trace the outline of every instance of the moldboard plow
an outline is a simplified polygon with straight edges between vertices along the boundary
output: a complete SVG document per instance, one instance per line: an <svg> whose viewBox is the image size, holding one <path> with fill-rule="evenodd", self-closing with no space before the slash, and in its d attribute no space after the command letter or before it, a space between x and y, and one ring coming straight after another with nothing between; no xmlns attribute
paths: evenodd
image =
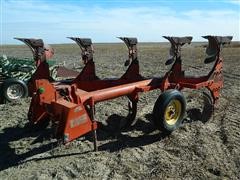
<svg viewBox="0 0 240 180"><path fill-rule="evenodd" d="M170 53L170 57L165 64L171 66L170 70L162 77L156 78L146 78L141 75L139 71L139 63L137 55L137 39L133 38L119 37L127 45L129 58L124 64L128 67L125 73L118 79L102 79L98 78L95 72L95 66L93 58L93 48L91 39L69 37L78 44L82 52L81 55L85 66L75 78L61 81L51 81L49 70L46 60L49 52L42 49L43 43L36 44L32 38L29 47L33 49L35 62L36 60L37 69L31 79L30 84L32 94L32 98L28 114L28 117L31 124L36 125L51 120L56 126L56 137L63 140L65 144L89 132L93 132L94 142L94 149L97 150L97 135L96 130L99 125L95 117L95 104L104 101L122 96L127 96L129 100L127 122L124 126L124 128L132 126L136 123L137 104L141 93L153 90L158 89L162 92L156 101L153 111L153 120L158 129L166 133L170 133L180 126L183 120L186 109L186 102L181 90L186 88L191 89L201 89L205 88L211 93L207 98L213 106L218 100L220 95L220 91L223 86L223 76L222 74L223 60L220 56L222 45L231 43L232 37L228 36L223 37L217 36L204 36L208 41L208 46L206 52L207 56L203 63L213 63L213 67L207 75L198 77L190 77L185 75L182 69L181 48L184 44L190 44L193 37L172 37L164 36L171 44Z"/></svg>

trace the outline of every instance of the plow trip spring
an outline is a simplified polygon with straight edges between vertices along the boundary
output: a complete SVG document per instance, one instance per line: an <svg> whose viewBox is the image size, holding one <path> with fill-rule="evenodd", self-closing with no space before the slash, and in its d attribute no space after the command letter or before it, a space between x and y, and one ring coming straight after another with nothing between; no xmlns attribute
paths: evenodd
<svg viewBox="0 0 240 180"><path fill-rule="evenodd" d="M95 119L95 104L104 101L122 96L127 96L129 100L129 113L127 117L127 122L123 128L133 126L136 122L137 104L141 93L153 90L158 89L162 92L157 99L153 111L153 120L157 128L166 133L170 133L181 125L186 109L186 102L181 90L186 88L191 89L201 89L206 88L210 93L210 97L213 108L219 97L221 88L223 87L223 76L222 74L223 60L220 56L222 46L231 42L232 36L202 36L209 41L206 51L207 56L203 63L213 63L213 67L207 75L198 77L187 77L182 69L181 48L184 44L190 44L193 37L173 37L163 36L171 43L170 54L170 58L164 63L172 68L162 77L146 78L141 75L139 71L139 61L137 55L137 38L119 37L127 45L129 59L124 64L128 67L125 73L118 79L102 79L98 78L95 72L95 66L93 58L93 47L91 39L84 38L68 37L79 45L83 62L85 65L81 72L73 79L58 81L53 81L50 75L47 60L53 55L53 51L44 48L44 42L40 39L32 39L16 38L26 44L31 48L37 69L29 81L29 88L32 98L28 114L29 121L33 126L50 121L56 125L55 132L57 138L62 139L65 144L89 132L93 132L94 142L94 149L97 150L97 135L96 130L99 126L99 122Z"/></svg>

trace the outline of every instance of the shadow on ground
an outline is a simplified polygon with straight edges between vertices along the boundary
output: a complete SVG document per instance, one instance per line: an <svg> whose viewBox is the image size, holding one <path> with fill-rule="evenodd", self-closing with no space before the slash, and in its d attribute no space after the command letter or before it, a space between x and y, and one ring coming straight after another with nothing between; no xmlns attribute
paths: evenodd
<svg viewBox="0 0 240 180"><path fill-rule="evenodd" d="M29 158L35 155L50 151L58 146L60 142L52 141L52 135L53 129L49 128L42 130L35 130L27 125L24 127L12 127L3 129L0 135L0 171L29 161L37 161L56 158L84 154L92 151L88 151L76 153L72 153L48 156L48 157ZM98 130L98 141L102 141L102 142L98 149L101 151L115 152L127 148L131 148L145 146L164 139L168 135L158 131L152 123L152 114L146 114L145 117L148 121L144 121L141 119L139 119L135 126L123 130L119 128L120 120L124 120L124 117L114 114L109 117L107 121L109 125L101 126ZM33 141L22 146L29 146L27 147L12 147L11 143L28 137L32 137ZM187 121L184 123L190 123L199 119L200 114L194 108L193 112L190 112L191 117L191 121ZM21 154L17 154L18 148L26 148L31 150L26 150L27 152ZM89 133L85 136L85 140L93 141L92 136L93 134ZM129 131L139 132L136 136L132 136L132 133L129 133ZM33 145L40 142L40 145L35 147ZM47 140L50 143L42 143Z"/></svg>
<svg viewBox="0 0 240 180"><path fill-rule="evenodd" d="M41 130L35 130L27 125L24 127L11 127L3 129L0 135L0 171L15 166L31 161L37 161L56 158L75 155L85 154L90 152L90 151L75 153L71 153L59 155L55 155L46 157L30 158L35 155L50 151L58 146L59 142L51 140L52 136L53 129L48 128ZM151 132L156 130L151 123L139 120L137 124L133 127L125 130L121 134L121 131L116 131L117 126L111 127L100 128L98 131L98 141L107 141L103 145L99 146L99 151L105 151L114 152L125 148L129 148L142 146L153 143L160 140L165 137L161 134L149 135ZM29 141L21 147L19 146L20 142L18 143L18 147L12 145L13 141L18 141L25 138L29 138L30 136L33 142ZM115 124L117 125L116 120L123 119L123 117L114 114L108 118L108 121L112 123L109 124ZM143 135L136 137L132 137L127 134L127 132L133 130L142 131ZM26 153L18 154L17 152L19 148L26 148ZM85 136L87 140L93 141L92 140L91 132ZM35 147L33 146L37 143L41 144ZM111 141L112 137L115 138L114 142ZM114 128L111 130L107 128ZM47 140L49 143L46 144ZM145 115L150 116L151 115Z"/></svg>
<svg viewBox="0 0 240 180"><path fill-rule="evenodd" d="M158 131L151 122L152 115L150 114L146 114L145 117L148 121L148 122L141 120L143 119L138 119L138 120L135 126L127 128L128 129L121 129L120 130L118 125L121 123L115 123L117 119L118 120L123 119L125 118L116 114L112 114L108 119L108 124L107 128L106 126L101 127L100 131L106 131L102 133L98 133L100 134L99 139L104 141L106 137L105 132L108 132L108 138L111 137L115 138L116 140L105 143L103 145L99 146L99 150L113 152L121 150L127 148L142 147L140 146L148 145L160 140L164 139L167 135ZM136 137L131 136L128 132L130 131L136 131L141 135L136 135Z"/></svg>
<svg viewBox="0 0 240 180"><path fill-rule="evenodd" d="M44 141L42 140L48 139L51 135L51 129L47 129L39 131L35 131L29 127L28 126L22 127L17 127L12 127L6 128L1 131L3 131L0 135L0 155L1 153L0 160L0 171L19 164L19 163L27 158L41 153L46 152L54 148L57 144L56 142L52 142L32 149L22 154L17 154L17 148L13 147L11 147L11 143L22 139L31 137L35 139L31 142L32 143L26 145L29 146L33 145L36 143L40 143ZM22 144L22 147L17 147L20 148L26 148L24 144ZM20 142L19 144L18 142L19 146L21 146Z"/></svg>

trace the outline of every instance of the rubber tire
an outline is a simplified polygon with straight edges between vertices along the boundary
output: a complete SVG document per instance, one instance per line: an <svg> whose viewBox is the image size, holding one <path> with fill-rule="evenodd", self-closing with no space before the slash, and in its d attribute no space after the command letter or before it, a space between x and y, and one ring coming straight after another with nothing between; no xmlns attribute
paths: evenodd
<svg viewBox="0 0 240 180"><path fill-rule="evenodd" d="M164 92L160 95L155 103L153 111L153 121L154 123L157 127L159 129L164 133L169 134L176 129L181 125L185 114L186 108L186 103L185 98L181 92L177 90L173 89L175 90L168 90ZM167 123L166 122L164 116L165 110L168 105L170 102L171 101L175 99L180 101L182 110L180 116L174 125L170 125Z"/></svg>
<svg viewBox="0 0 240 180"><path fill-rule="evenodd" d="M4 102L10 102L18 100L19 99L12 99L7 95L7 91L8 87L14 84L18 84L22 86L24 91L23 96L22 94L21 98L24 98L28 96L28 88L25 82L21 80L15 79L7 79L7 81L6 79L2 85L1 92L2 98Z"/></svg>

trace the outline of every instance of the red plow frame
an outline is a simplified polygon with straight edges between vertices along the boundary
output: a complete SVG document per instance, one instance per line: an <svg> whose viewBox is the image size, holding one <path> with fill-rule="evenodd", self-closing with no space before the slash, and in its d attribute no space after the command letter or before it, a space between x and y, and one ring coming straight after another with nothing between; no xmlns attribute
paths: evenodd
<svg viewBox="0 0 240 180"><path fill-rule="evenodd" d="M95 72L95 65L93 59L93 48L91 39L76 38L70 37L73 40L80 46L82 53L82 59L85 66L76 78L66 81L53 82L50 76L48 66L46 60L46 51L37 51L43 47L43 43L39 45L33 46L30 42L30 46L34 49L33 53L36 61L37 69L29 84L32 96L32 100L30 106L28 115L30 123L37 124L50 120L57 124L56 131L57 138L62 138L65 144L89 132L93 132L94 140L94 149L97 150L97 135L96 130L98 127L98 123L95 117L95 104L99 102L104 101L122 96L127 96L129 100L129 106L128 123L124 126L133 126L136 122L137 104L140 93L150 91L156 89L160 89L163 93L171 95L170 91L176 94L172 100L176 103L175 106L181 106L180 109L181 114L185 112L185 102L181 101L176 101L181 94L180 91L185 88L196 89L206 88L210 91L213 101L213 105L219 99L220 91L223 86L223 76L222 74L223 60L220 55L222 45L230 43L232 37L228 36L223 37L217 36L203 36L209 43L206 52L208 56L204 62L207 63L214 62L213 68L206 76L196 77L187 77L182 69L181 48L184 44L190 44L193 37L168 37L164 36L171 44L170 55L170 59L166 61L166 65L172 65L171 69L162 77L156 78L144 78L139 72L139 62L137 56L137 38L120 38L128 47L129 57L125 64L128 68L126 72L118 79L99 79ZM173 106L169 107L170 101L168 103L160 102L160 106L165 103L167 108L162 112L170 111L169 115L165 115L162 117L174 117L177 112L171 109ZM169 132L175 129L176 123L181 122L181 116L176 116L176 122L167 126L161 126L165 130ZM158 98L162 101L163 95ZM31 39L33 45L34 39Z"/></svg>

